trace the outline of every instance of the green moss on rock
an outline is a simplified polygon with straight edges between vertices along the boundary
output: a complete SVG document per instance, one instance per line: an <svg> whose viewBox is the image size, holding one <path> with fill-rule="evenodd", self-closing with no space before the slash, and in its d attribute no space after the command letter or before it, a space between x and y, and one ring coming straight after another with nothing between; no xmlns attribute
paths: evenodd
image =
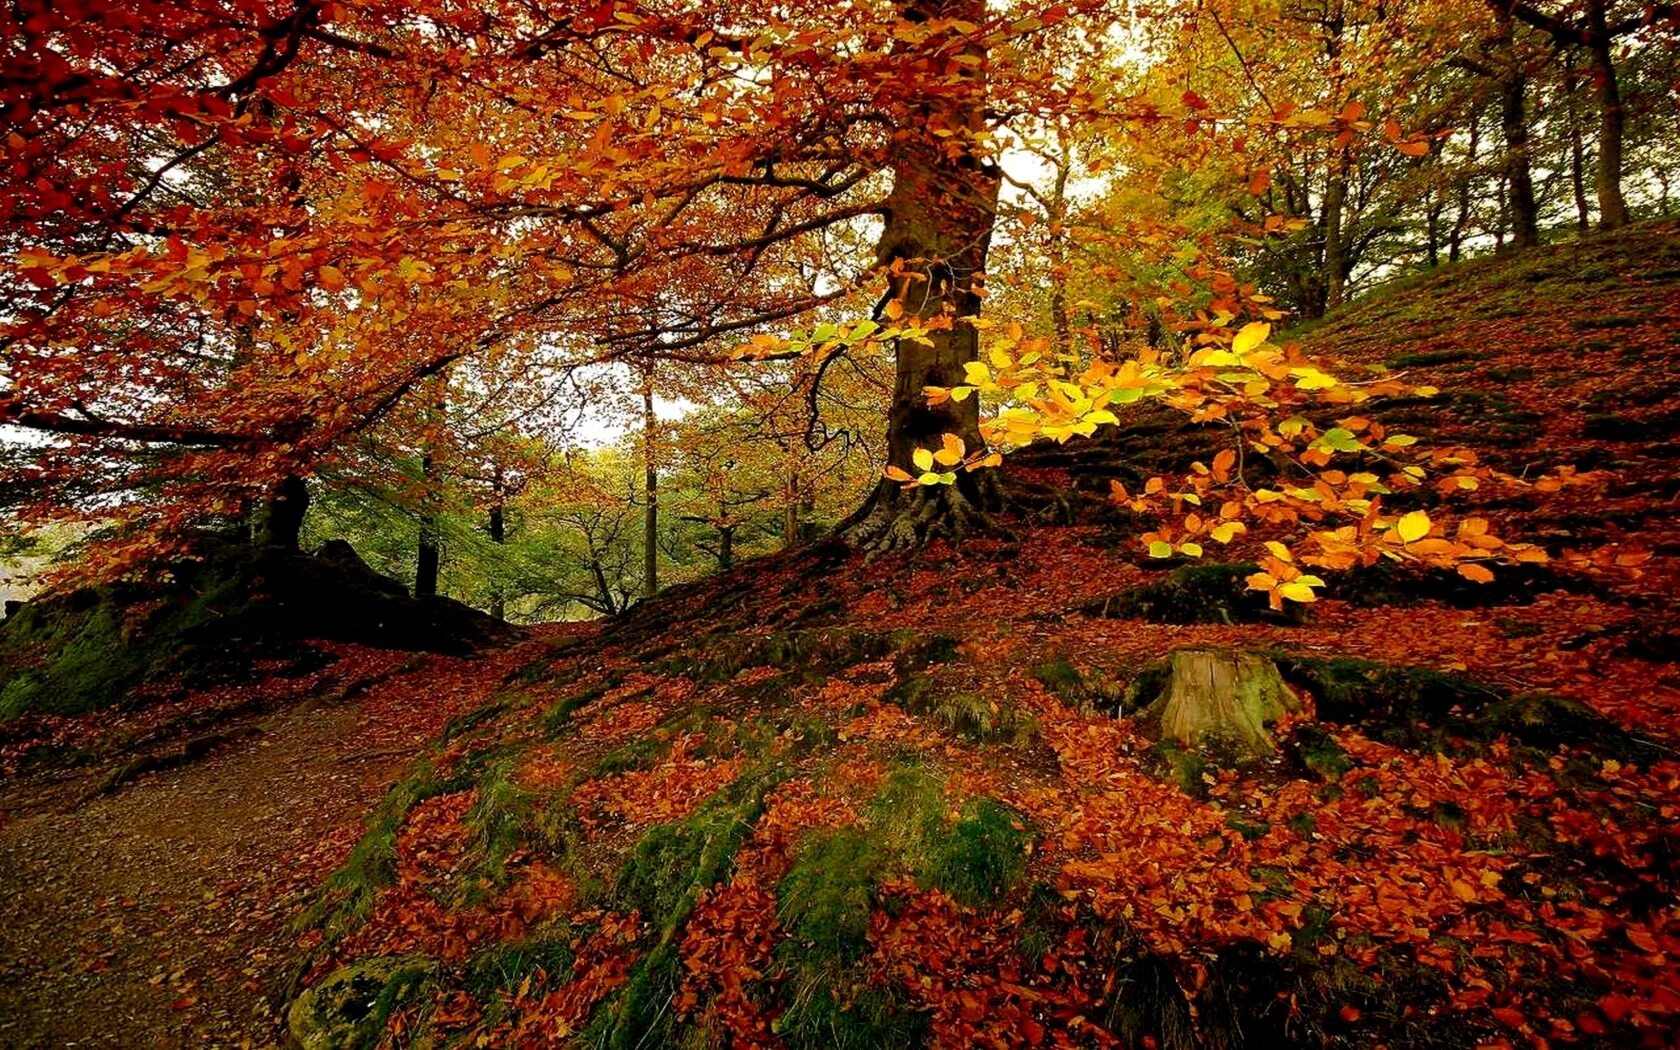
<svg viewBox="0 0 1680 1050"><path fill-rule="evenodd" d="M1248 588L1247 578L1260 570L1256 563L1227 563L1187 564L1152 582L1087 604L1082 610L1088 615L1106 618L1139 619L1153 623L1179 625L1210 623L1225 624L1264 622L1299 623L1306 617L1305 607L1289 602L1282 612L1271 610L1266 594Z"/></svg>
<svg viewBox="0 0 1680 1050"><path fill-rule="evenodd" d="M397 1007L415 999L436 973L436 964L422 956L381 956L360 960L327 976L295 999L287 1012L287 1032L300 1050L362 1050L378 1045L388 1018Z"/></svg>

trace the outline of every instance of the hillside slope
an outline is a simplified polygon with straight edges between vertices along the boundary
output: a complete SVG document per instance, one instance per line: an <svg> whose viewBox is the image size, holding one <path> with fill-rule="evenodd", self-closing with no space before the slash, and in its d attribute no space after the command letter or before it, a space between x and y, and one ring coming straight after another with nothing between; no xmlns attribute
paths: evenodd
<svg viewBox="0 0 1680 1050"><path fill-rule="evenodd" d="M1505 471L1527 477L1563 464L1608 473L1606 490L1551 500L1524 510L1526 534L1557 545L1586 547L1637 534L1642 545L1667 554L1680 553L1676 511L1680 497L1680 223L1670 220L1533 250L1511 258L1481 259L1391 288L1300 333L1308 350L1342 361L1401 370L1409 379L1441 387L1441 396L1426 403L1396 404L1377 410L1376 417L1470 446ZM1648 593L1673 595L1676 578L1662 573L1645 581Z"/></svg>
<svg viewBox="0 0 1680 1050"><path fill-rule="evenodd" d="M1662 600L1674 581L1674 438L1680 254L1672 225L1443 273L1333 318L1306 334L1312 348L1439 382L1445 410L1393 405L1417 429L1457 433L1516 471L1570 461L1611 474L1556 498L1490 501L1506 528L1563 549L1606 542L1656 552L1641 574L1520 573L1482 591L1395 576L1367 577L1297 623L1269 617L1240 592L1241 569L1167 572L1139 560L1134 542L1104 526L1021 525L1017 536L870 564L828 546L748 564L559 642L507 681L493 703L444 732L370 820L365 837L318 895L288 1015L302 1045L689 1047L1284 1046L1672 1045L1680 1030L1671 963L1680 948L1680 761L1680 693ZM1157 741L1137 711L1161 687L1160 659L1191 646L1264 652L1312 705L1277 724L1275 756L1245 765ZM1110 459L1182 439L1140 423L1101 442ZM1079 459L1054 450L1017 468L1051 477Z"/></svg>

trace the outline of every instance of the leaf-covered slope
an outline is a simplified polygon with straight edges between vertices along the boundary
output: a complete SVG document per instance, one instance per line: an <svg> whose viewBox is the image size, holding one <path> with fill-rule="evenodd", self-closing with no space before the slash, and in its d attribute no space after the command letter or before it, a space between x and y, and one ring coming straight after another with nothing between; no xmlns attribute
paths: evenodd
<svg viewBox="0 0 1680 1050"><path fill-rule="evenodd" d="M279 548L253 548L206 539L201 557L152 567L166 582L96 586L26 602L0 624L0 723L35 714L50 718L141 707L182 687L276 675L289 666L305 672L328 659L304 642L333 640L381 647L462 654L513 640L518 630L447 598L415 599L401 584L372 572L342 540L329 543L320 556ZM27 735L30 727L10 725L7 733Z"/></svg>
<svg viewBox="0 0 1680 1050"><path fill-rule="evenodd" d="M1408 364L1449 391L1413 428L1497 436L1472 393L1536 433L1487 451L1613 471L1606 483L1489 504L1510 535L1539 535L1553 553L1608 541L1655 557L1596 573L1531 567L1482 586L1375 570L1351 575L1307 612L1277 618L1242 593L1243 566L1168 569L1143 557L1125 517L1073 527L1021 522L1016 537L871 563L824 546L673 590L619 621L567 636L505 684L496 704L450 727L372 818L365 838L321 892L306 935L290 1016L293 1035L334 1045L698 1047L1239 1046L1672 1045L1680 1026L1670 964L1680 945L1680 840L1680 691L1659 599L1674 570L1658 467L1668 435L1631 443L1587 432L1617 382L1669 391L1672 331L1650 306L1679 280L1667 227L1552 255L1467 266L1357 308L1307 334L1314 347L1372 363L1454 352ZM1162 690L1162 658L1190 646L1262 652L1310 705L1276 725L1277 756L1245 766L1153 739L1137 710ZM1125 453L1124 431L1091 448L1035 453L1016 474L1041 483ZM1152 422L1154 454L1190 447ZM1607 338L1582 322L1640 314ZM1624 409L1657 427L1666 408L1653 401Z"/></svg>
<svg viewBox="0 0 1680 1050"><path fill-rule="evenodd" d="M1680 527L1675 512L1680 479L1680 223L1666 220L1501 257L1481 259L1399 283L1297 334L1309 351L1337 360L1404 371L1408 379L1441 388L1438 398L1383 406L1371 414L1385 422L1474 448L1505 472L1531 477L1561 465L1606 473L1604 492L1566 493L1539 501L1523 518L1529 537L1580 548L1622 540L1634 532L1648 550L1680 551ZM1674 575L1651 578L1649 592L1673 594Z"/></svg>

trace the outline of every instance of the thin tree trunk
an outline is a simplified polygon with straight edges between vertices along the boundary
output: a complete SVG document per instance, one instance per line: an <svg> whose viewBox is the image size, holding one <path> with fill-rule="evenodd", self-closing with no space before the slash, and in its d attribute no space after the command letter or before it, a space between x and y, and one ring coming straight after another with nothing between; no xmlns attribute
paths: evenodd
<svg viewBox="0 0 1680 1050"><path fill-rule="evenodd" d="M787 549L796 545L799 539L799 527L801 503L801 478L797 459L793 453L791 439L786 460L787 478L783 492L782 519L781 527L783 548Z"/></svg>
<svg viewBox="0 0 1680 1050"><path fill-rule="evenodd" d="M492 569L490 612L496 619L505 619L505 596L502 559L503 555L502 549L505 544L505 487L501 466L496 466L492 482L492 500L488 514L488 531L490 540L496 547L497 552Z"/></svg>
<svg viewBox="0 0 1680 1050"><path fill-rule="evenodd" d="M1499 177L1497 189L1498 213L1493 232L1496 254L1504 249L1510 216L1510 210L1508 188L1508 176L1502 171Z"/></svg>
<svg viewBox="0 0 1680 1050"><path fill-rule="evenodd" d="M1050 307L1054 346L1058 353L1071 353L1071 326L1067 302L1066 225L1067 212L1066 191L1071 161L1067 154L1064 135L1060 155L1050 202L1047 258L1051 284Z"/></svg>
<svg viewBox="0 0 1680 1050"><path fill-rule="evenodd" d="M1345 296L1346 256L1343 228L1348 185L1347 152L1342 150L1328 172L1324 204L1324 246L1323 263L1325 292L1324 297L1324 312L1342 305Z"/></svg>
<svg viewBox="0 0 1680 1050"><path fill-rule="evenodd" d="M1478 157L1480 134L1480 114L1472 111L1468 132L1469 136L1467 165L1471 172L1460 182L1458 196L1457 213L1449 241L1449 262L1457 262L1461 258L1462 244L1468 230L1471 215L1473 171Z"/></svg>
<svg viewBox="0 0 1680 1050"><path fill-rule="evenodd" d="M1585 169L1585 155L1578 100L1579 79L1574 66L1574 59L1572 51L1565 49L1563 53L1564 83L1566 94L1566 113L1569 137L1570 177L1573 198L1577 214L1577 230L1585 233L1591 226L1590 206L1586 190Z"/></svg>
<svg viewBox="0 0 1680 1050"><path fill-rule="evenodd" d="M650 598L658 594L658 481L656 435L657 422L654 399L654 365L651 356L645 361L642 391L643 401L644 486L644 556L643 595Z"/></svg>
<svg viewBox="0 0 1680 1050"><path fill-rule="evenodd" d="M414 592L417 597L435 596L438 591L440 556L437 513L434 493L437 485L435 458L429 448L421 456L421 477L422 489Z"/></svg>
<svg viewBox="0 0 1680 1050"><path fill-rule="evenodd" d="M1432 189L1427 190L1425 213L1426 254L1427 264L1431 269L1440 266L1440 249L1441 245L1440 222L1444 205L1438 193Z"/></svg>
<svg viewBox="0 0 1680 1050"><path fill-rule="evenodd" d="M436 454L446 420L447 380L443 372L432 380L431 401L428 410L428 427L422 444L419 526L414 594L418 597L428 597L437 595L441 557L439 527L439 511L441 482Z"/></svg>

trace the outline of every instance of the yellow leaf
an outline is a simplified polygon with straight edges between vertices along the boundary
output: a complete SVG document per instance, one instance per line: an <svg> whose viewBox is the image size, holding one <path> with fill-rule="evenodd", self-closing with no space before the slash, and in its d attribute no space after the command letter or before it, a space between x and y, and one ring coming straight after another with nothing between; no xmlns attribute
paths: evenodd
<svg viewBox="0 0 1680 1050"><path fill-rule="evenodd" d="M1179 550L1182 553L1193 558L1200 558L1204 552L1203 548L1199 543L1191 542L1187 542L1180 545Z"/></svg>
<svg viewBox="0 0 1680 1050"><path fill-rule="evenodd" d="M1233 354L1242 355L1264 343L1268 338L1272 327L1266 322L1253 322L1244 326L1233 339L1231 350Z"/></svg>
<svg viewBox="0 0 1680 1050"><path fill-rule="evenodd" d="M930 471L934 464L934 454L930 449L919 449L914 450L913 457L913 461L916 467L923 472Z"/></svg>
<svg viewBox="0 0 1680 1050"><path fill-rule="evenodd" d="M1275 557L1284 562L1292 562L1292 555L1288 548L1283 544L1274 540L1268 540L1263 544L1267 549Z"/></svg>
<svg viewBox="0 0 1680 1050"><path fill-rule="evenodd" d="M1210 535L1213 539L1222 544L1228 544L1235 535L1246 531L1246 527L1243 523L1234 521L1225 521L1210 528Z"/></svg>
<svg viewBox="0 0 1680 1050"><path fill-rule="evenodd" d="M1426 512L1419 510L1408 513L1400 518L1396 526L1399 536L1403 543L1410 543L1422 538L1428 534L1431 528L1431 521Z"/></svg>
<svg viewBox="0 0 1680 1050"><path fill-rule="evenodd" d="M1174 551L1173 546L1168 542L1157 540L1150 543L1148 550L1151 558L1163 559L1171 557Z"/></svg>
<svg viewBox="0 0 1680 1050"><path fill-rule="evenodd" d="M1278 594L1289 600L1304 603L1308 603L1316 601L1317 596L1308 585L1297 580L1280 584L1277 588Z"/></svg>

